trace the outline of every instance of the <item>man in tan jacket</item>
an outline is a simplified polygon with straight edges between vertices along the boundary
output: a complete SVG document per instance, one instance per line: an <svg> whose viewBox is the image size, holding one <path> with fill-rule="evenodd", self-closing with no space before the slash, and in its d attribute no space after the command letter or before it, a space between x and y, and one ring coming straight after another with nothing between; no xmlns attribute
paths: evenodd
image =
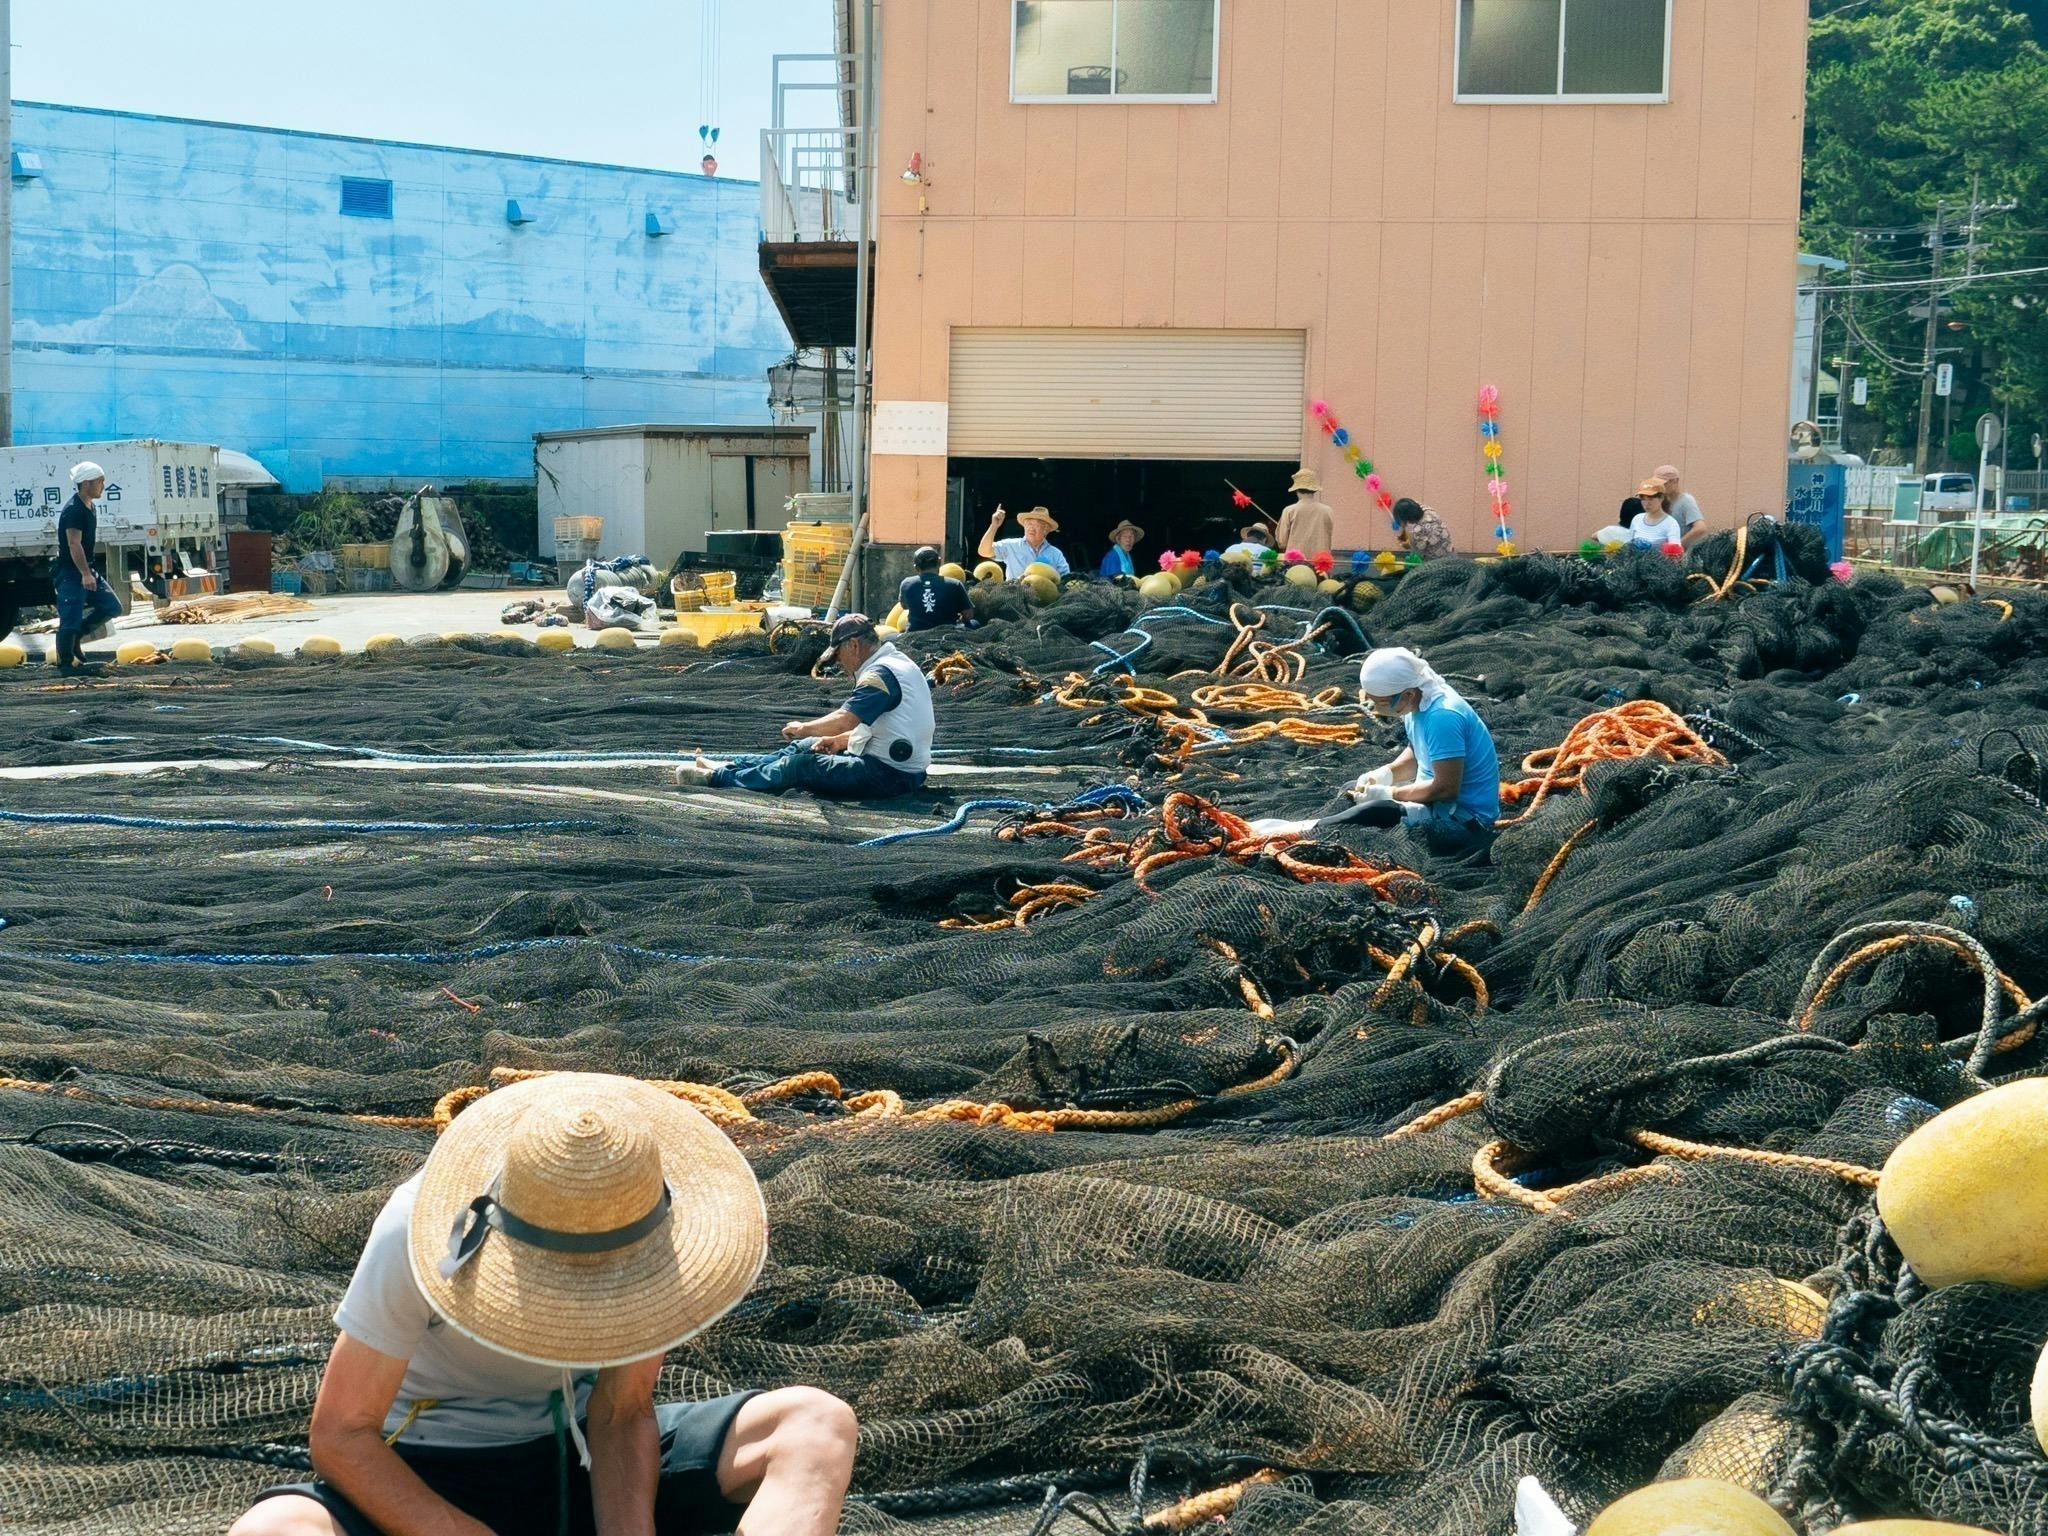
<svg viewBox="0 0 2048 1536"><path fill-rule="evenodd" d="M1278 521L1275 538L1276 547L1282 551L1297 550L1306 556L1332 552L1334 531L1333 511L1319 499L1321 487L1318 475L1311 469L1303 468L1293 478L1290 488L1297 496L1297 501L1283 513Z"/></svg>

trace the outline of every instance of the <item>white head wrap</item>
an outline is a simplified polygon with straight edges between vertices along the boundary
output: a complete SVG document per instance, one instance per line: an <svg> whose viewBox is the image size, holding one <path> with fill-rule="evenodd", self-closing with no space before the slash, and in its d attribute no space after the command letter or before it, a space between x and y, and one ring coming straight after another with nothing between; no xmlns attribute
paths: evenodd
<svg viewBox="0 0 2048 1536"><path fill-rule="evenodd" d="M74 465L69 472L71 482L74 486L90 480L105 478L105 472L98 463L87 460Z"/></svg>
<svg viewBox="0 0 2048 1536"><path fill-rule="evenodd" d="M1360 689L1371 697L1392 698L1411 689L1421 689L1423 707L1429 707L1443 699L1457 697L1455 690L1417 654L1407 648L1383 648L1370 653L1363 662L1360 675Z"/></svg>

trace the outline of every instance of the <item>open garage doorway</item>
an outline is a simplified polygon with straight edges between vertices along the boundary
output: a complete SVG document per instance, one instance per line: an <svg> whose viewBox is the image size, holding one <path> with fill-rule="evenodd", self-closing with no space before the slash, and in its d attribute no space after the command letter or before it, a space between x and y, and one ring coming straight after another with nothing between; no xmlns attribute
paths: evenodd
<svg viewBox="0 0 2048 1536"><path fill-rule="evenodd" d="M1238 486L1275 518L1293 501L1287 487L1297 465L1292 461L956 458L949 461L949 479L957 486L947 552L972 568L973 553L999 503L1013 515L1003 537L1022 534L1014 516L1040 504L1050 509L1062 528L1053 539L1077 573L1094 575L1107 550L1109 530L1127 518L1147 535L1132 555L1140 576L1158 568L1158 558L1165 550L1220 550L1237 541L1239 529L1257 520L1254 512L1233 507L1231 484Z"/></svg>

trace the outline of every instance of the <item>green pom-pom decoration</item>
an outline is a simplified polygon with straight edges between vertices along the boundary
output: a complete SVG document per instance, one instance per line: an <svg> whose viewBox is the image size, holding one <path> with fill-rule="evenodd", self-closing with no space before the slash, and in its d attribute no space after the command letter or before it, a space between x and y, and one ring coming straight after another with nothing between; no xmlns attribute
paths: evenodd
<svg viewBox="0 0 2048 1536"><path fill-rule="evenodd" d="M1580 557L1590 561L1600 559L1604 553L1602 545L1596 540L1590 538L1583 541L1578 550Z"/></svg>

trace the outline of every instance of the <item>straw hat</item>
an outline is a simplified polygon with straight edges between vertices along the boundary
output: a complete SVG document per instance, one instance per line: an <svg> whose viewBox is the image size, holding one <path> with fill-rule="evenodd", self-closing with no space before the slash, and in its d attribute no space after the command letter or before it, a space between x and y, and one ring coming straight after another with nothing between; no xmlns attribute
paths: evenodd
<svg viewBox="0 0 2048 1536"><path fill-rule="evenodd" d="M1108 537L1109 543L1114 544L1119 536L1127 530L1133 534L1135 542L1142 542L1145 537L1144 530L1126 519L1121 521L1109 531Z"/></svg>
<svg viewBox="0 0 2048 1536"><path fill-rule="evenodd" d="M1290 484L1290 491L1296 493L1305 491L1314 494L1320 494L1322 488L1318 474L1312 469L1303 467L1294 475Z"/></svg>
<svg viewBox="0 0 2048 1536"><path fill-rule="evenodd" d="M1026 524L1036 521L1044 524L1049 532L1060 532L1060 526L1046 507L1040 506L1020 515L1020 522Z"/></svg>
<svg viewBox="0 0 2048 1536"><path fill-rule="evenodd" d="M699 1332L736 1304L750 1289L766 1257L766 1216L758 1185L742 1154L701 1113L649 1083L604 1074L552 1073L491 1092L458 1115L440 1137L421 1176L409 1228L411 1273L429 1304L460 1333L518 1359L551 1366L588 1370L656 1356Z"/></svg>

